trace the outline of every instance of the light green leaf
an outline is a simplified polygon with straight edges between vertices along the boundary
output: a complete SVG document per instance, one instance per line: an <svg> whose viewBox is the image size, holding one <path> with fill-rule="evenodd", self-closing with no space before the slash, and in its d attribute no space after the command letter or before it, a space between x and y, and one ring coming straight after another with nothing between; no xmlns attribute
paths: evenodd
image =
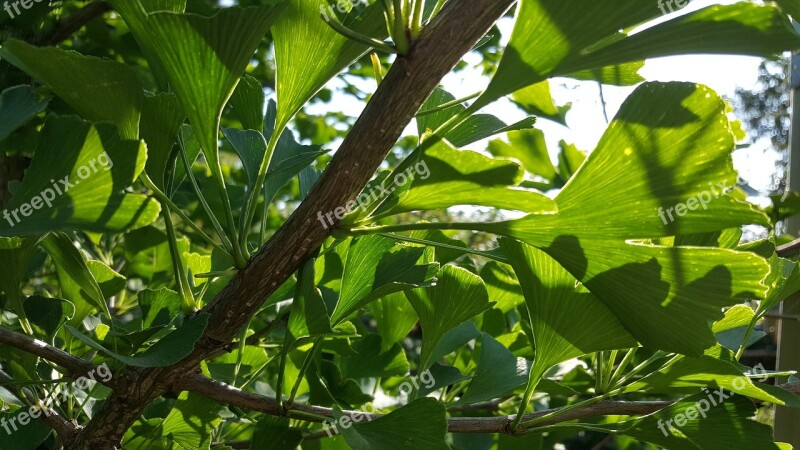
<svg viewBox="0 0 800 450"><path fill-rule="evenodd" d="M441 141L425 150L421 160L404 172L397 174L383 183L383 188L393 190L408 183L398 183L404 179L412 179L410 186L397 197L390 197L375 213L376 218L410 211L440 209L458 205L474 205L529 212L555 212L555 206L552 200L537 192L514 188L522 181L523 171L517 163L507 160L493 159L472 151L457 150L445 141ZM393 179L396 186L390 186Z"/></svg>
<svg viewBox="0 0 800 450"><path fill-rule="evenodd" d="M21 85L8 88L4 90L0 94L0 141L4 140L12 133L46 108L50 99L38 100L33 90L30 86Z"/></svg>
<svg viewBox="0 0 800 450"><path fill-rule="evenodd" d="M437 282L435 286L408 291L406 295L419 316L423 334L420 370L427 369L436 361L432 359L434 349L447 332L492 307L483 281L477 276L464 269L449 265L445 265L439 272L437 276Z"/></svg>
<svg viewBox="0 0 800 450"><path fill-rule="evenodd" d="M740 395L773 403L783 405L783 401L764 391L757 386L735 366L727 362L707 356L696 358L682 357L668 366L646 376L624 388L624 393L642 392L666 394L675 392L692 393L704 388L722 388L737 395Z"/></svg>
<svg viewBox="0 0 800 450"><path fill-rule="evenodd" d="M780 10L773 5L761 6L743 2L732 5L710 7L684 15L627 36L619 32L661 16L661 11L651 3L634 0L619 0L611 11L604 4L587 0L580 0L568 3L558 0L522 0L518 9L515 27L498 69L486 91L471 107L475 110L519 89L555 76L565 76L578 72L645 60L654 57L681 54L704 54L708 53L741 54L767 57L800 47L800 39Z"/></svg>
<svg viewBox="0 0 800 450"><path fill-rule="evenodd" d="M716 342L707 322L722 318L722 308L738 303L744 298L760 298L766 290L761 283L768 271L767 263L756 254L725 249L650 245L634 240L681 234L713 232L751 223L767 224L767 218L752 206L726 193L723 187L735 185L737 178L730 157L734 144L725 114L725 104L707 88L683 83L648 83L639 88L628 98L596 149L555 199L559 213L548 215L530 215L512 221L490 224L464 224L463 227L514 237L546 251L611 309L631 334L646 346L697 356ZM679 335L669 331L681 328Z"/></svg>
<svg viewBox="0 0 800 450"><path fill-rule="evenodd" d="M493 156L513 158L521 162L526 171L534 175L540 176L546 180L553 180L557 186L563 185L566 180L558 180L558 173L550 158L543 132L537 129L525 130L508 133L509 143L499 140L494 140L489 143L488 150Z"/></svg>
<svg viewBox="0 0 800 450"><path fill-rule="evenodd" d="M425 247L398 243L391 239L378 236L369 236L356 240L349 248L342 277L342 286L339 300L332 314L331 323L338 324L351 314L372 301L388 294L430 284L433 280L439 267L438 263L427 263L432 259L430 253Z"/></svg>
<svg viewBox="0 0 800 450"><path fill-rule="evenodd" d="M182 300L180 296L177 292L164 288L155 290L151 289L146 289L139 292L138 297L138 304L142 314L142 329L169 325L180 312Z"/></svg>
<svg viewBox="0 0 800 450"><path fill-rule="evenodd" d="M512 97L514 103L527 113L535 116L545 118L566 126L566 114L571 109L571 105L560 106L556 105L551 93L549 81L542 81L542 82L531 85L514 93Z"/></svg>
<svg viewBox="0 0 800 450"><path fill-rule="evenodd" d="M637 72L646 64L642 61L627 63L599 68L595 68L572 73L566 77L582 80L591 81L597 81L604 84L619 86L630 86L638 84L646 80Z"/></svg>
<svg viewBox="0 0 800 450"><path fill-rule="evenodd" d="M759 305L756 313L761 317L791 295L800 290L800 267L797 262L782 258L773 252L769 259L771 270L770 274L766 281L769 288L767 295Z"/></svg>
<svg viewBox="0 0 800 450"><path fill-rule="evenodd" d="M445 441L447 426L445 409L443 405L434 399L425 397L417 400L386 415L368 422L353 422L351 427L339 426L340 431L349 445L355 450L403 450L407 449L434 450L448 450L449 448ZM334 417L342 424L342 412L338 407L334 407Z"/></svg>
<svg viewBox="0 0 800 450"><path fill-rule="evenodd" d="M528 379L528 362L522 358L516 358L509 350L486 333L482 333L480 356L476 373L467 391L457 402L461 404L470 404L493 399L504 395L525 384Z"/></svg>
<svg viewBox="0 0 800 450"><path fill-rule="evenodd" d="M51 117L46 120L39 139L39 146L20 186L6 210L9 214L5 221L0 221L0 235L28 235L50 231L78 229L99 232L119 232L144 226L155 221L160 210L157 203L143 195L123 192L132 184L144 167L147 155L144 144L133 140L120 140L114 127L107 124L92 125L75 117Z"/></svg>
<svg viewBox="0 0 800 450"><path fill-rule="evenodd" d="M752 308L746 305L735 305L726 311L724 318L715 322L712 326L712 330L715 334L740 327L749 325L755 314Z"/></svg>
<svg viewBox="0 0 800 450"><path fill-rule="evenodd" d="M106 349L74 328L66 325L67 330L85 344L114 358L128 365L138 367L165 367L176 363L190 354L203 333L210 317L206 314L199 314L190 321L161 339L148 349L131 357L118 354Z"/></svg>
<svg viewBox="0 0 800 450"><path fill-rule="evenodd" d="M500 239L501 248L507 253L522 288L526 301L536 354L532 370L537 380L551 367L561 362L593 352L636 347L638 342L622 327L626 320L611 310L600 300L583 286L577 283L575 278L557 262L543 251L513 240Z"/></svg>
<svg viewBox="0 0 800 450"><path fill-rule="evenodd" d="M145 12L136 0L116 0L111 3L122 15L151 62L155 62L164 73L194 128L207 160L214 171L219 167L217 141L221 113L261 40L277 17L280 8L272 5L247 8L234 7L222 9L212 17L208 17L171 11Z"/></svg>
<svg viewBox="0 0 800 450"><path fill-rule="evenodd" d="M398 292L391 293L377 300L370 305L370 310L376 322L377 330L378 334L381 338L381 353L385 352L391 349L395 343L402 341L414 327L418 320L416 313L411 305L403 293Z"/></svg>
<svg viewBox="0 0 800 450"><path fill-rule="evenodd" d="M169 438L185 450L195 450L210 447L213 431L221 422L220 411L221 407L213 401L194 393L181 392L173 408L164 420L162 427L162 435Z"/></svg>
<svg viewBox="0 0 800 450"><path fill-rule="evenodd" d="M230 99L230 103L233 108L233 112L241 122L244 129L260 131L264 129L264 115L265 97L263 88L260 82L255 78L249 75L244 75L241 80Z"/></svg>
<svg viewBox="0 0 800 450"><path fill-rule="evenodd" d="M161 93L152 96L148 95L144 98L140 125L140 136L147 145L148 156L146 166L147 173L160 189L165 190L167 184L172 184L174 177L177 153L174 148L178 132L186 117L174 93Z"/></svg>
<svg viewBox="0 0 800 450"><path fill-rule="evenodd" d="M295 286L295 294L290 313L288 328L295 339L310 336L318 336L332 333L330 321L327 308L320 291L315 284L315 272L314 267L315 259L311 257L298 272L298 280Z"/></svg>
<svg viewBox="0 0 800 450"><path fill-rule="evenodd" d="M490 300L495 302L495 308L505 313L511 310L520 304L524 302L523 292L518 280L511 266L494 261L490 261L481 268L480 275L486 285Z"/></svg>
<svg viewBox="0 0 800 450"><path fill-rule="evenodd" d="M137 139L139 132L139 122L143 99L143 91L134 71L124 64L115 61L85 56L73 51L68 51L50 47L34 47L24 42L12 39L4 42L0 52L1 57L29 75L44 84L85 118L93 122L110 121L116 125L124 139Z"/></svg>
<svg viewBox="0 0 800 450"><path fill-rule="evenodd" d="M536 117L529 117L510 125L507 124L493 115L483 114L477 114L471 116L447 134L445 138L456 147L461 148L481 140L495 135L517 130L530 129L536 121Z"/></svg>
<svg viewBox="0 0 800 450"><path fill-rule="evenodd" d="M81 298L88 302L111 319L110 313L105 296L101 289L84 256L74 245L70 237L63 233L49 233L41 242L42 247L46 250L51 257L57 269L62 290L67 298L76 299ZM81 320L91 311L80 311L75 315L76 320ZM81 303L76 303L77 309L81 310Z"/></svg>
<svg viewBox="0 0 800 450"><path fill-rule="evenodd" d="M320 15L331 4L326 0L290 1L273 28L272 35L274 40L277 77L276 84L278 108L275 130L283 130L293 116L331 79L365 53L369 49L364 45L348 39L332 29ZM360 33L375 37L381 37L387 34L381 4L373 4L364 10L354 9L339 19L345 26Z"/></svg>

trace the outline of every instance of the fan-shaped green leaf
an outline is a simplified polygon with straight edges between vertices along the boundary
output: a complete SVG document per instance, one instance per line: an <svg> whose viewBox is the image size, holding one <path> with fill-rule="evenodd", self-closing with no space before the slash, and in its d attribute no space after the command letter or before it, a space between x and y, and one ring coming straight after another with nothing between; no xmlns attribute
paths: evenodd
<svg viewBox="0 0 800 450"><path fill-rule="evenodd" d="M438 272L436 285L431 287L417 289L406 292L407 297L418 314L423 332L423 342L420 366L421 370L427 369L435 362L432 357L434 349L447 332L492 307L483 281L477 276L464 269L450 265L446 265Z"/></svg>
<svg viewBox="0 0 800 450"><path fill-rule="evenodd" d="M73 327L66 325L67 330L86 345L128 365L138 367L165 367L176 363L190 354L203 333L208 322L209 314L199 314L179 328L165 336L148 349L133 356L120 355L105 348Z"/></svg>
<svg viewBox="0 0 800 450"><path fill-rule="evenodd" d="M139 122L143 99L143 92L133 69L119 62L92 57L84 56L76 52L47 47L34 47L24 42L12 39L4 42L0 52L1 57L44 84L85 118L92 121L110 121L117 126L122 137L126 139L137 139L139 132Z"/></svg>
<svg viewBox="0 0 800 450"><path fill-rule="evenodd" d="M761 6L743 2L725 6L714 6L678 17L627 36L618 32L631 28L661 15L661 11L651 3L634 0L619 0L611 10L604 4L587 0L567 3L559 0L522 0L518 9L515 27L498 69L486 91L473 105L474 110L525 86L543 81L551 77L638 61L660 56L697 53L748 54L758 56L768 56L800 47L800 38L781 11L773 5Z"/></svg>
<svg viewBox="0 0 800 450"><path fill-rule="evenodd" d="M539 193L522 189L514 189L522 180L523 172L520 166L513 161L490 158L475 152L455 149L445 141L441 141L427 149L419 162L384 182L382 187L392 193L399 186L403 186L409 182L399 183L403 179L411 179L410 187L396 197L391 197L374 213L378 217L418 210L442 209L457 205L476 205L531 212L555 212L555 205L552 200ZM394 188L390 184L391 180L396 181Z"/></svg>
<svg viewBox="0 0 800 450"><path fill-rule="evenodd" d="M327 9L330 4L327 0L291 1L273 28L272 33L275 45L275 55L277 70L276 89L278 101L277 130L283 130L290 120L300 109L314 95L331 79L365 53L368 49L365 45L348 39L332 29L321 16L321 12ZM344 25L360 33L375 37L385 36L386 31L381 4L375 3L362 10L354 9L340 19Z"/></svg>
<svg viewBox="0 0 800 450"><path fill-rule="evenodd" d="M438 263L428 263L432 258L432 253L422 246L400 244L391 239L378 236L369 236L357 240L350 246L345 263L340 297L331 318L331 323L338 324L348 316L373 300L388 294L430 284L439 269Z"/></svg>
<svg viewBox="0 0 800 450"><path fill-rule="evenodd" d="M111 3L123 14L137 40L163 71L195 130L203 151L212 169L219 166L217 144L220 118L223 108L234 90L259 43L277 17L280 7L269 5L247 8L232 7L224 9L211 17L168 11L145 12L135 0L117 0Z"/></svg>
<svg viewBox="0 0 800 450"><path fill-rule="evenodd" d="M532 369L537 380L552 366L564 361L593 352L634 347L638 345L635 339L624 329L625 317L616 316L603 302L576 281L572 275L550 256L538 249L513 240L501 239L501 247L507 254L518 278L526 301L536 353Z"/></svg>
<svg viewBox="0 0 800 450"><path fill-rule="evenodd" d="M93 125L73 117L49 117L42 130L38 148L22 183L4 213L5 220L0 222L0 235L27 235L56 230L79 229L100 232L117 232L141 227L153 222L157 217L160 209L156 202L142 195L124 192L136 179L144 167L147 155L144 143L120 139L115 128L107 124Z"/></svg>
<svg viewBox="0 0 800 450"><path fill-rule="evenodd" d="M482 333L480 357L476 373L468 389L457 403L470 404L493 399L504 395L525 384L528 379L528 362L523 358L517 358L509 350L486 333Z"/></svg>
<svg viewBox="0 0 800 450"><path fill-rule="evenodd" d="M399 450L403 449L438 450L446 450L450 448L445 442L447 424L444 406L436 400L425 397L417 400L384 416L365 422L354 422L343 416L342 412L338 407L334 407L334 416L339 424L338 428L349 445L356 450ZM344 426L345 423L352 426Z"/></svg>

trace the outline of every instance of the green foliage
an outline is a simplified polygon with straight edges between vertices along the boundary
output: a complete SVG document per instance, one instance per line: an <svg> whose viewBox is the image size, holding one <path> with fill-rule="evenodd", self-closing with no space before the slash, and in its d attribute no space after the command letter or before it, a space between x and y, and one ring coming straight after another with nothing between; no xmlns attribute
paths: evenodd
<svg viewBox="0 0 800 450"><path fill-rule="evenodd" d="M142 373L164 374L198 349L219 348L188 373L147 386L93 386L54 402L61 416L85 426L105 414L104 406L165 386L175 387L144 406L122 440L123 448L167 450L248 447L255 449L444 449L597 448L610 441L620 448L781 448L752 401L798 408L800 397L764 382L738 360L760 333L755 327L775 305L800 290L800 269L794 256L776 254L778 222L800 211L796 194L780 198L766 211L746 201L731 160L739 134L723 99L704 85L645 81L627 98L595 149L587 154L566 142L549 149L535 121L545 119L566 125L570 107L554 101L548 80L560 76L621 86L640 85L643 60L673 54L712 53L770 56L800 46L787 14L797 14L795 3L715 5L662 21L655 3L621 0L613 6L589 0L519 0L508 46L502 50L497 27L473 51L491 77L483 91L459 100L439 86L418 110L413 131L401 138L367 186L339 186L328 165L354 122L331 100L372 101L373 77L384 90L414 61L417 42L455 1L384 0L335 4L326 0L240 1L223 9L216 1L110 0L114 13L98 17L57 46L39 46L25 33L54 26L55 14L39 6L3 34L0 52L0 151L31 159L17 180L0 180L12 199L0 212L1 418L9 420L33 402L64 393L61 363L5 343L13 330L93 364L110 366L116 382L125 383ZM261 304L232 341L215 345L215 319L240 315L240 309L214 310L215 298L230 289L253 289ZM56 439L42 421L0 439L2 449L57 448ZM636 414L627 409L575 415L607 399L631 401L667 400L659 410ZM505 97L528 116L510 124L480 109ZM686 411L708 398L704 389L733 391L736 395L691 418ZM296 240L266 244L292 213L307 215L290 223ZM361 195L328 211L317 211L339 187ZM263 274L258 267L288 253L308 256L280 262L294 269ZM744 225L767 226L769 239L740 243ZM215 396L183 391L181 382L205 378ZM372 170L358 161L341 169L348 174ZM499 431L525 432L521 437L499 436ZM281 253L283 244L303 251ZM480 206L471 222L462 218Z"/></svg>

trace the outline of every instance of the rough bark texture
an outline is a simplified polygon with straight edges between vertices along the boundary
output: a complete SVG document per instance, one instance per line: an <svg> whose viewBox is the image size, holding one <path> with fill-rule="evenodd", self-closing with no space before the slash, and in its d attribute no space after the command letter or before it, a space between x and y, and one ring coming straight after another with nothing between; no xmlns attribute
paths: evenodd
<svg viewBox="0 0 800 450"><path fill-rule="evenodd" d="M102 409L84 429L66 443L65 448L80 450L117 449L127 428L138 418L147 404L167 391L179 389L180 380L195 371L199 363L230 341L257 311L263 302L320 246L330 233L316 218L317 212L331 211L357 196L373 175L409 122L440 81L511 6L515 0L461 0L449 2L412 48L408 56L398 58L308 197L262 249L255 255L246 269L241 271L203 312L210 314L210 321L204 335L191 355L174 366L155 369L131 369L121 375L118 387L104 403Z"/></svg>

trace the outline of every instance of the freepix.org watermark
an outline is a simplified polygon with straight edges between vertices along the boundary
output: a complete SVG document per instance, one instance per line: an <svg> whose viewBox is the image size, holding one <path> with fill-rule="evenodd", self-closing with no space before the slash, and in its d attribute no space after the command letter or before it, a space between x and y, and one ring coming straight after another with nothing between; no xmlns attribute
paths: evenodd
<svg viewBox="0 0 800 450"><path fill-rule="evenodd" d="M76 172L79 179L71 181L69 175L59 180L50 179L52 186L43 190L39 195L35 196L29 201L12 210L3 210L2 217L13 227L18 224L26 217L28 217L35 211L45 207L51 208L54 200L79 184L81 180L85 180L101 169L108 171L112 169L113 165L112 161L104 151L95 158L91 160L86 164L79 167Z"/></svg>
<svg viewBox="0 0 800 450"><path fill-rule="evenodd" d="M0 418L0 426L9 435L19 430L19 428L28 425L32 419L36 419L43 415L48 417L55 413L52 408L54 401L54 396L49 396L45 400L31 406L25 411L19 413L10 419ZM113 375L106 363L103 363L84 376L83 376L74 381L75 388L81 391L85 391L89 386L89 382L99 380L105 383L111 380ZM71 391L67 388L62 390L61 395L61 401L66 402Z"/></svg>
<svg viewBox="0 0 800 450"><path fill-rule="evenodd" d="M35 3L40 3L44 0L15 0L11 2L5 1L3 5L3 8L7 13L12 20L17 16L21 14L20 6L22 6L23 10L27 10L31 8ZM13 7L14 13L11 12Z"/></svg>
<svg viewBox="0 0 800 450"><path fill-rule="evenodd" d="M727 182L716 183L716 187L711 183L709 183L709 189L700 193L696 196L688 199L685 203L679 203L672 207L665 209L662 206L656 209L665 226L675 221L677 217L673 216L673 212L680 217L684 216L690 211L694 211L702 207L705 211L707 208L707 204L723 195L727 194L732 188L727 187Z"/></svg>
<svg viewBox="0 0 800 450"><path fill-rule="evenodd" d="M728 399L734 396L735 392L729 392L721 388L711 391L707 388L702 390L708 396L699 400L693 405L686 408L681 412L666 420L658 419L657 426L664 436L668 436L670 431L687 425L691 421L696 419L700 416L705 419L709 410L721 404ZM761 375L758 381L763 382L768 378L766 369L760 363L751 369L753 371L748 374L752 376ZM747 379L747 374L737 378L733 381L732 386L735 391L740 391L744 389L748 386Z"/></svg>
<svg viewBox="0 0 800 450"><path fill-rule="evenodd" d="M690 0L658 0L658 6L664 15L675 12L677 10L679 10L687 6Z"/></svg>
<svg viewBox="0 0 800 450"><path fill-rule="evenodd" d="M359 4L363 4L368 7L368 0L339 0L325 8L325 5L320 5L320 12L324 20L327 22L336 17L334 10L335 7L342 14L346 13Z"/></svg>
<svg viewBox="0 0 800 450"><path fill-rule="evenodd" d="M329 437L339 433L341 429L349 429L355 423L368 422L374 419L379 410L370 404L361 408L360 412L356 412L350 415L342 415L339 419L323 421L323 429ZM419 390L421 385L430 390L435 384L435 380L429 368L415 377L410 377L409 381L405 381L398 387L401 395L406 396L410 395L413 390Z"/></svg>
<svg viewBox="0 0 800 450"><path fill-rule="evenodd" d="M326 229L333 225L335 219L340 220L360 206L365 213L367 208L375 202L388 196L395 191L397 187L401 187L414 180L417 176L422 180L427 179L431 174L426 162L423 160L409 167L404 171L396 174L392 177L385 180L376 187L370 188L368 192L363 192L354 200L349 201L345 206L341 206L324 214L322 211L318 211L318 219ZM387 188L384 185L392 179L393 185Z"/></svg>

